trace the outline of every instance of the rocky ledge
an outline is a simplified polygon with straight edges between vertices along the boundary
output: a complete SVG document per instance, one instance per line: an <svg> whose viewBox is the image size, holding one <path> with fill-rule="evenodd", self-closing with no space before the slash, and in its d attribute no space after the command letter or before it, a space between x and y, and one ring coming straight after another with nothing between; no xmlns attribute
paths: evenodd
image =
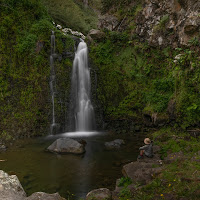
<svg viewBox="0 0 200 200"><path fill-rule="evenodd" d="M127 164L123 166L122 170L122 174L126 177L130 178L132 182L133 183L128 186L128 188L132 194L134 194L137 188L139 183L141 188L142 187L147 184L152 180L154 176L160 173L163 169L162 165L163 163L160 159L158 152L160 151L160 147L156 146L154 146L154 156L153 158L149 158L145 157L144 159L139 159L136 161ZM116 182L116 186L114 191L110 191L110 190L106 188L102 188L94 190L93 190L87 194L86 199L87 200L102 200L104 199L109 200L113 199L114 200L119 200L120 198L120 191L124 188L119 186L119 178Z"/></svg>

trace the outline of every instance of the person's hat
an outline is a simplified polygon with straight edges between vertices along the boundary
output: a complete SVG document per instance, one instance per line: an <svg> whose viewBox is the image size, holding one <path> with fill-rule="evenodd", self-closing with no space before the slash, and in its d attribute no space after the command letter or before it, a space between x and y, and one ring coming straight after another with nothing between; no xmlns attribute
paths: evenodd
<svg viewBox="0 0 200 200"><path fill-rule="evenodd" d="M144 141L145 144L150 144L151 142L152 141L148 138L145 138Z"/></svg>

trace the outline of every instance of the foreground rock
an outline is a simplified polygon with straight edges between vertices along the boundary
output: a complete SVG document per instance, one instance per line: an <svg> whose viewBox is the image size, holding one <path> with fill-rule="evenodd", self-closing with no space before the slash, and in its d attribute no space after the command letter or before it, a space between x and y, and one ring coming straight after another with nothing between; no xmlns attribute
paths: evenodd
<svg viewBox="0 0 200 200"><path fill-rule="evenodd" d="M23 188L16 175L9 175L3 171L1 169L0 171L0 200L66 200L66 199L61 197L58 193L53 194L49 194L42 192L37 192L28 197L26 197L26 194Z"/></svg>
<svg viewBox="0 0 200 200"><path fill-rule="evenodd" d="M110 200L112 199L112 195L110 190L106 188L102 188L94 190L93 190L88 193L86 197L86 200Z"/></svg>
<svg viewBox="0 0 200 200"><path fill-rule="evenodd" d="M4 171L0 170L0 199L5 200L24 200L26 196L26 194L19 181L16 175L10 175L10 176L6 173Z"/></svg>
<svg viewBox="0 0 200 200"><path fill-rule="evenodd" d="M118 149L122 146L120 145L124 145L125 144L124 140L120 139L116 139L116 140L109 142L105 142L105 145L106 149L110 150L111 149Z"/></svg>
<svg viewBox="0 0 200 200"><path fill-rule="evenodd" d="M160 167L154 168L155 163L137 162L133 162L128 164L124 166L123 167L122 172L125 177L130 177L133 182L134 183L138 183L142 185L145 185L149 183L155 175L159 174L162 170L162 167Z"/></svg>
<svg viewBox="0 0 200 200"><path fill-rule="evenodd" d="M68 138L60 138L58 139L50 145L47 149L48 151L58 153L68 153L81 154L85 152L85 148L83 144L80 143L75 140Z"/></svg>
<svg viewBox="0 0 200 200"><path fill-rule="evenodd" d="M49 194L42 192L38 192L34 193L30 196L25 199L26 200L66 200L66 199L61 197L58 193L50 194Z"/></svg>

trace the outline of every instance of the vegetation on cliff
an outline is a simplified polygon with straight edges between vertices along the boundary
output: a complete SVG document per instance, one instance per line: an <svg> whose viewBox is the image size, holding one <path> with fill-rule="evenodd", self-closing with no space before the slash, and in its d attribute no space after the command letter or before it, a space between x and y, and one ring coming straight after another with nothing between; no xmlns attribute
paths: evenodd
<svg viewBox="0 0 200 200"><path fill-rule="evenodd" d="M99 84L97 92L99 98L103 106L105 119L109 120L124 119L129 119L141 122L145 124L144 120L147 116L149 122L154 126L171 124L175 127L180 127L185 130L185 129L199 126L200 118L199 84L199 68L200 64L199 53L199 43L196 37L191 37L187 46L179 45L175 48L171 45L152 45L147 42L145 36L139 36L136 31L136 23L138 16L142 10L142 1L123 1L119 1L112 0L108 1L102 1L103 7L103 11L111 13L119 19L119 25L114 29L119 31L106 31L106 37L99 41L94 42L91 48L90 54L94 62L99 68L98 74ZM155 28L159 30L160 34L169 35L169 39L174 33L170 33L165 29L170 18L169 15L164 15ZM140 18L138 25L142 23ZM142 27L145 29L145 25Z"/></svg>
<svg viewBox="0 0 200 200"><path fill-rule="evenodd" d="M198 126L200 118L200 104L198 91L200 86L199 83L199 70L200 62L198 56L198 52L189 47L184 49L178 48L174 50L169 47L163 49L150 47L148 44L142 43L135 39L130 39L127 34L109 32L105 41L93 46L91 50L91 55L94 61L99 68L98 80L99 79L98 95L103 105L105 116L112 119L123 118L133 118L141 120L144 114L152 115L154 113L164 117L167 123L172 119L175 126L179 126L185 129L186 128L192 126Z"/></svg>
<svg viewBox="0 0 200 200"><path fill-rule="evenodd" d="M97 24L97 18L96 14L92 9L88 7L84 7L82 1L66 0L42 0L48 11L48 12L56 22L61 24L66 27L70 27L71 29L79 31L85 33L83 34L87 34L92 28L96 28ZM92 3L91 1L90 4Z"/></svg>
<svg viewBox="0 0 200 200"><path fill-rule="evenodd" d="M0 123L0 132L1 138L8 139L18 137L30 136L42 134L46 134L50 115L49 113L51 108L50 99L48 79L49 79L49 71L50 39L51 31L55 29L45 8L40 1L36 0L29 1L23 0L16 1L10 0L0 2L0 76L1 85L0 90L0 99L1 103L0 108L0 114L1 118ZM67 44L64 43L66 36L62 35L60 32L56 31L56 53L62 53L67 48L73 48L73 41L68 36ZM57 75L62 74L61 80L67 83L67 79L69 68L65 67L72 65L66 60L64 59L57 63Z"/></svg>
<svg viewBox="0 0 200 200"><path fill-rule="evenodd" d="M199 139L192 137L182 131L192 128L200 127L200 100L199 96L200 80L199 34L190 40L187 46L180 45L176 48L170 45L160 46L152 46L147 42L145 37L138 36L135 31L136 27L135 19L142 8L143 1L102 0L103 6L101 12L115 15L119 21L118 26L112 31L104 30L106 36L93 42L90 46L90 56L94 64L98 68L97 73L98 81L97 96L103 110L104 120L109 121L122 120L149 127L171 126L175 129L167 129L156 132L152 136L154 140L161 148L162 160L169 155L178 152L183 152L184 158L173 162L166 166L165 171L160 174L148 185L139 190L135 197L139 199L147 199L164 198L165 194L173 193L178 198L185 197L194 199L199 186ZM67 113L66 106L63 110L60 105L67 102L70 85L70 74L73 56L67 57L66 52L73 53L74 41L69 37L64 35L53 26L52 21L56 19L56 22L87 34L90 29L97 27L97 16L92 9L84 7L81 1L63 0L54 1L50 0L17 0L2 0L0 4L0 113L0 139L7 139L46 134L51 120L51 107L49 87L49 80L50 70L49 63L51 30L55 30L56 40L56 48L57 58L56 63L57 89L61 92L55 99L56 109L58 113L57 119L64 123L66 119L61 118ZM153 30L161 34L173 36L174 32L166 31L166 25L171 17L165 13ZM99 5L99 0L93 0L88 3L96 9ZM125 199L129 198L124 190ZM128 131L133 127L126 127ZM156 189L157 193L153 193Z"/></svg>

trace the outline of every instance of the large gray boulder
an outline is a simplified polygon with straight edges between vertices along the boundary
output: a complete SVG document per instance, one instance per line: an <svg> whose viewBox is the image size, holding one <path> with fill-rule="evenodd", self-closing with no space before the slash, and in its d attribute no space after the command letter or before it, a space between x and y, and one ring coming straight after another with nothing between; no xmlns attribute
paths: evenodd
<svg viewBox="0 0 200 200"><path fill-rule="evenodd" d="M161 172L163 168L161 167L152 167L157 163L153 162L154 163L139 162L135 161L137 162L132 162L128 164L123 166L122 172L125 177L127 177L131 178L132 182L135 183L140 183L141 185L145 185L149 183L152 180L153 176L158 174L161 173Z"/></svg>
<svg viewBox="0 0 200 200"><path fill-rule="evenodd" d="M66 199L62 197L57 193L52 194L48 194L43 192L36 192L34 193L30 196L25 199L26 200L66 200Z"/></svg>
<svg viewBox="0 0 200 200"><path fill-rule="evenodd" d="M111 200L112 196L112 194L110 190L106 188L99 188L101 189L96 189L89 192L86 197L86 200Z"/></svg>
<svg viewBox="0 0 200 200"><path fill-rule="evenodd" d="M26 198L26 194L19 181L16 175L9 175L3 171L1 169L0 172L0 199L3 200L24 200Z"/></svg>
<svg viewBox="0 0 200 200"><path fill-rule="evenodd" d="M47 149L48 151L58 153L66 153L81 154L85 152L85 148L83 144L80 143L73 139L69 138L60 138L58 139L51 144Z"/></svg>

